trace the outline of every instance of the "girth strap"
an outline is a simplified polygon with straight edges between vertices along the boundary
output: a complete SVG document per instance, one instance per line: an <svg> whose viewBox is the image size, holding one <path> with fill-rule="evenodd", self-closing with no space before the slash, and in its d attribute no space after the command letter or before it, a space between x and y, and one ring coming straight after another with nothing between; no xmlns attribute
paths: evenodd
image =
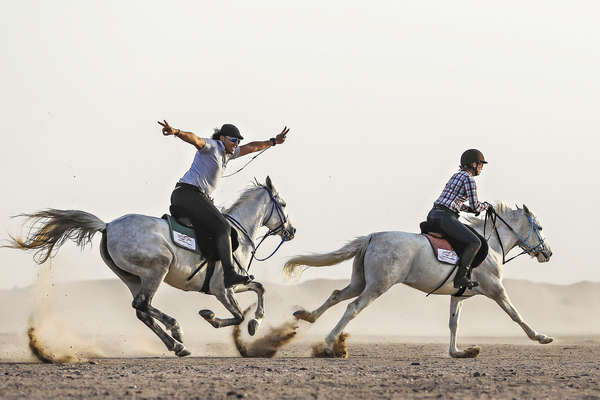
<svg viewBox="0 0 600 400"><path fill-rule="evenodd" d="M208 261L208 259L204 259L206 260L196 268L193 272L187 279L187 281L190 281L202 268Z"/></svg>
<svg viewBox="0 0 600 400"><path fill-rule="evenodd" d="M205 261L197 267L194 271L186 280L189 281L208 263L208 265L201 292L208 294L210 287L210 281L214 273L216 262L215 260L211 260L205 259Z"/></svg>

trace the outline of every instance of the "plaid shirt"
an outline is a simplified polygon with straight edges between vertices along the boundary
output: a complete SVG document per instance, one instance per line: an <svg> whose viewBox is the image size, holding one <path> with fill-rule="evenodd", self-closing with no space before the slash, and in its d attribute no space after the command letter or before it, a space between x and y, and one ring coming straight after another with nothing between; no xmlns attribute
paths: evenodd
<svg viewBox="0 0 600 400"><path fill-rule="evenodd" d="M458 213L460 211L471 211L478 213L488 208L487 204L478 201L476 184L474 179L467 171L461 170L453 175L448 182L439 197L434 203L434 205L442 205ZM470 208L463 204L468 199L469 200Z"/></svg>

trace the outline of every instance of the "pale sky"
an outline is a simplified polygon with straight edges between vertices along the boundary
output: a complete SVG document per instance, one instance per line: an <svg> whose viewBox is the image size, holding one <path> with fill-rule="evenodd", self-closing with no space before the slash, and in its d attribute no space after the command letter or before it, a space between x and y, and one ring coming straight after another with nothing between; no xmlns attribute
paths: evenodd
<svg viewBox="0 0 600 400"><path fill-rule="evenodd" d="M8 216L50 207L87 210L107 222L129 212L158 216L167 211L172 187L192 163L194 148L176 139L163 137L155 121L166 119L174 126L206 137L222 123L236 123L247 140L266 140L286 125L292 129L285 144L269 150L237 176L223 180L215 196L217 204L229 205L255 176L263 181L269 174L288 204L298 235L268 262L253 264L253 272L259 281L281 282L281 264L293 254L334 250L358 235L384 230L415 231L457 165L463 149L479 147L490 161L477 181L481 200L526 204L540 218L555 256L545 265L524 257L506 265L504 277L558 283L600 279L595 242L599 196L597 180L600 76L600 8L596 2L530 1L481 2L477 1L314 1L292 2L13 1L4 3L0 37L2 52L0 106L3 126L0 167L3 190L0 205L0 240L19 228ZM72 244L64 245L54 263L61 279L98 279L115 277L98 255L99 234L92 249L81 253ZM31 254L0 248L1 289L31 284L36 274ZM305 278L350 278L350 261L340 266L306 272ZM230 172L243 163L242 159L230 163ZM278 241L267 243L264 256Z"/></svg>

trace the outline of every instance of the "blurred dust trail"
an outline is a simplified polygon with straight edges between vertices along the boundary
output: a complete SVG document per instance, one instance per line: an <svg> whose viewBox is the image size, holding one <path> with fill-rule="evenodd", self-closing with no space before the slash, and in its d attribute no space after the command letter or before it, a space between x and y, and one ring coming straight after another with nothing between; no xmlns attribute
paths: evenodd
<svg viewBox="0 0 600 400"><path fill-rule="evenodd" d="M73 363L81 361L76 357L71 355L67 355L58 357L46 348L37 336L37 332L35 327L30 326L27 332L29 339L29 347L32 352L36 358L45 363Z"/></svg>
<svg viewBox="0 0 600 400"><path fill-rule="evenodd" d="M70 325L61 318L59 314L51 310L52 298L52 276L50 263L40 266L37 279L35 284L33 309L29 318L27 333L29 340L29 347L35 357L46 363L72 363L86 361L85 357L98 357L103 355L90 344L66 328Z"/></svg>
<svg viewBox="0 0 600 400"><path fill-rule="evenodd" d="M342 332L337 338L333 345L333 349L332 353L325 352L325 344L321 343L317 344L312 347L312 353L313 357L317 357L322 358L326 357L329 358L348 358L347 341L349 334Z"/></svg>
<svg viewBox="0 0 600 400"><path fill-rule="evenodd" d="M299 325L296 319L288 321L277 327L272 328L263 336L252 342L244 343L241 336L241 324L234 326L233 335L234 342L240 354L244 357L260 357L271 358L276 354L279 349L291 341L296 336ZM249 307L243 312L244 318L249 312L251 307Z"/></svg>

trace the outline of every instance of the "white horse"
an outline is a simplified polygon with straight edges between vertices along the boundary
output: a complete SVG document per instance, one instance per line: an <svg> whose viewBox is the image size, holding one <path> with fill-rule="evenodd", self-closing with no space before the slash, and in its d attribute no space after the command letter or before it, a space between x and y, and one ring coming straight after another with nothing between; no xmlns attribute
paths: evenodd
<svg viewBox="0 0 600 400"><path fill-rule="evenodd" d="M145 324L161 339L168 349L178 356L190 355L183 345L183 333L177 321L150 305L153 297L163 281L176 288L186 291L201 291L205 283L207 268L197 271L204 258L198 254L175 246L171 240L168 224L164 219L135 214L127 214L107 224L95 216L83 211L50 209L31 214L24 214L32 224L27 238L23 240L12 237L8 247L37 251L35 259L40 264L44 262L68 239L72 239L82 248L89 243L96 232L102 232L101 255L106 264L127 285L133 296L132 304L138 318ZM248 266L254 255L255 243L261 226L267 227L270 234L278 234L284 240L292 240L296 230L291 224L285 210L286 205L277 192L268 176L265 185L256 184L246 190L226 213L242 231L239 236L239 246L234 254L241 266ZM232 294L247 291L254 291L259 299L254 319L250 321L248 328L251 335L255 334L264 314L263 298L264 290L262 283L254 281L246 285L239 285L225 289L221 263L217 262L208 286L208 293L215 296L233 314L233 318L225 319L216 318L211 310L201 310L200 315L216 328L240 324L245 318ZM154 320L162 322L171 335L167 334Z"/></svg>
<svg viewBox="0 0 600 400"><path fill-rule="evenodd" d="M403 232L380 232L357 238L338 250L330 253L294 256L285 265L284 270L288 277L299 276L302 271L299 266L330 266L354 257L352 277L348 286L341 290L335 290L322 306L311 312L301 310L294 313L295 317L311 322L315 321L328 309L339 302L359 296L356 300L349 304L342 318L325 340L325 353L331 356L334 343L347 324L375 299L396 284L403 283L426 293L433 291L446 279L444 284L434 294L453 295L458 291L453 286L453 266L438 262L425 235ZM481 294L492 299L516 322L521 326L529 338L543 344L552 342L553 338L537 332L525 322L511 302L502 283L503 258L514 246L520 246L524 252L536 258L540 262L548 262L552 254L550 248L540 234L541 228L537 219L525 206L514 210L503 204L498 204L495 209L497 218L492 214L482 219L470 217L468 222L482 235L485 225L490 249L487 257L481 265L472 270L472 277L480 286L468 290L459 297L450 297L450 341L449 352L451 357L476 357L479 352L479 346L462 351L457 348L457 331L462 301L475 295Z"/></svg>

